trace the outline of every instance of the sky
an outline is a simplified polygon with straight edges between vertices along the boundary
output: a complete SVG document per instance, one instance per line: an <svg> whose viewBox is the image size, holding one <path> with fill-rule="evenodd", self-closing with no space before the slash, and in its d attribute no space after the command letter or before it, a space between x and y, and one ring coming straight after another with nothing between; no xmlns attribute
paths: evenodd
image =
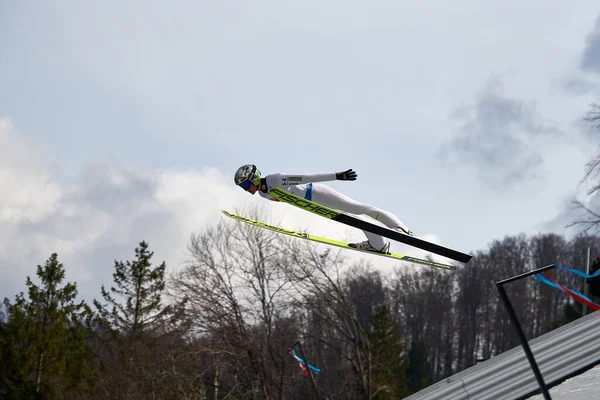
<svg viewBox="0 0 600 400"><path fill-rule="evenodd" d="M599 134L583 121L591 102L600 101L600 5L595 1L582 0L569 4L559 0L421 1L257 1L101 2L51 1L34 3L0 1L0 199L0 297L11 297L25 289L25 279L55 251L66 268L67 281L76 281L83 298L99 297L101 283L110 286L114 260L132 259L137 243L148 240L156 262L165 261L172 271L184 264L190 235L217 224L223 217L221 209L245 211L260 206L270 222L336 239L363 239L361 232L287 206L251 196L233 185L233 174L240 165L253 162L263 172L320 173L356 169L358 181L329 183L351 197L393 212L418 236L468 253L485 249L491 241L509 235L545 232L568 233L569 201L585 191L579 184L589 158L597 151ZM399 263L348 251L351 259L363 258L387 269ZM395 242L391 249L420 257L425 253Z"/></svg>

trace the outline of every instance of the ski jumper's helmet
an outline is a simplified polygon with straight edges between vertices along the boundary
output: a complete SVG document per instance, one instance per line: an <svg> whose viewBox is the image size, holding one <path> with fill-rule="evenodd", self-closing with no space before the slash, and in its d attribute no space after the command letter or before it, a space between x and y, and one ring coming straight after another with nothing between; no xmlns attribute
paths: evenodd
<svg viewBox="0 0 600 400"><path fill-rule="evenodd" d="M261 173L254 164L249 164L239 167L234 176L234 180L235 184L245 189L249 188L251 183L256 186L260 186Z"/></svg>

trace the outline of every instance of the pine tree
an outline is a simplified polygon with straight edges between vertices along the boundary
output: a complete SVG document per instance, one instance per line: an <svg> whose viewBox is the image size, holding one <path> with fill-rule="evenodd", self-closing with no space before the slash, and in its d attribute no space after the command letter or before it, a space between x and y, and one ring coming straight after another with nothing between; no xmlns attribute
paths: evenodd
<svg viewBox="0 0 600 400"><path fill-rule="evenodd" d="M42 283L38 286L27 276L28 298L22 292L16 296L13 304L6 297L4 301L8 320L2 326L0 340L1 378L0 393L16 398L64 398L70 394L76 395L85 393L89 379L93 371L93 354L86 344L85 320L89 318L91 311L84 301L76 304L77 289L75 283L68 283L59 287L65 277L65 270L62 264L58 262L58 256L54 252L43 266L37 265L37 275Z"/></svg>
<svg viewBox="0 0 600 400"><path fill-rule="evenodd" d="M149 251L148 243L143 240L135 250L135 259L131 261L115 261L113 277L114 283L109 292L102 285L101 292L106 304L101 304L96 298L93 303L98 311L95 320L100 332L98 345L105 367L99 385L104 393L117 398L133 398L137 396L169 398L174 396L170 384L174 368L171 362L172 349L177 349L181 344L181 304L173 306L163 304L162 295L165 288L165 261L156 267L152 265L153 252Z"/></svg>
<svg viewBox="0 0 600 400"><path fill-rule="evenodd" d="M98 310L100 323L106 328L127 337L137 337L142 334L151 333L162 327L165 318L172 311L171 307L162 305L161 295L165 288L165 274L166 264L164 260L160 265L153 267L151 262L154 252L148 251L148 244L143 240L135 250L136 261L115 261L113 277L115 285L110 290L110 294L102 284L101 291L102 295L107 304L103 305L95 299L94 304Z"/></svg>
<svg viewBox="0 0 600 400"><path fill-rule="evenodd" d="M422 341L412 343L408 356L409 360L409 366L406 372L407 376L409 390L409 394L415 393L428 386L431 384L431 367L428 360L428 353L426 344Z"/></svg>
<svg viewBox="0 0 600 400"><path fill-rule="evenodd" d="M373 316L371 327L367 332L368 337L371 344L372 352L372 377L378 392L373 398L379 400L390 399L396 399L404 397L407 389L405 372L407 367L406 361L404 357L404 347L402 343L402 335L399 325L394 319L391 311L386 304L377 308Z"/></svg>

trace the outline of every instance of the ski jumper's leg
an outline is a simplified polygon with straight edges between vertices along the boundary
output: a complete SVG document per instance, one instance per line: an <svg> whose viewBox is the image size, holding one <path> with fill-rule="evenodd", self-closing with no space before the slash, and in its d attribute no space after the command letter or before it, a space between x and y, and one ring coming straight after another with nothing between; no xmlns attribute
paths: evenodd
<svg viewBox="0 0 600 400"><path fill-rule="evenodd" d="M400 227L408 232L408 227L394 214L380 208L367 204L359 202L323 184L313 183L312 192L312 201L323 205L330 208L357 215L365 214L392 229ZM377 249L383 248L386 243L386 238L367 231L363 231L372 246Z"/></svg>

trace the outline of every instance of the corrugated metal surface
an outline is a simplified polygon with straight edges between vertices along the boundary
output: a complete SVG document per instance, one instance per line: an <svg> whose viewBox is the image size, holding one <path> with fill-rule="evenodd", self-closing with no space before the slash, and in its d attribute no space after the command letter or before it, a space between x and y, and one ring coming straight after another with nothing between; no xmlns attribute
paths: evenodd
<svg viewBox="0 0 600 400"><path fill-rule="evenodd" d="M522 398L536 390L539 386L521 345L506 352L443 380L417 393L405 398L405 400L511 400ZM540 368L543 378L547 384L557 381L597 362L600 358L600 336L598 330L600 323L600 312L595 312L537 338L529 342L533 354Z"/></svg>
<svg viewBox="0 0 600 400"><path fill-rule="evenodd" d="M600 378L600 366L597 366L581 374L566 380L565 382L550 389L550 393L552 400L600 400L600 394L599 386ZM544 400L543 394L537 394L537 395L529 397L525 400Z"/></svg>

